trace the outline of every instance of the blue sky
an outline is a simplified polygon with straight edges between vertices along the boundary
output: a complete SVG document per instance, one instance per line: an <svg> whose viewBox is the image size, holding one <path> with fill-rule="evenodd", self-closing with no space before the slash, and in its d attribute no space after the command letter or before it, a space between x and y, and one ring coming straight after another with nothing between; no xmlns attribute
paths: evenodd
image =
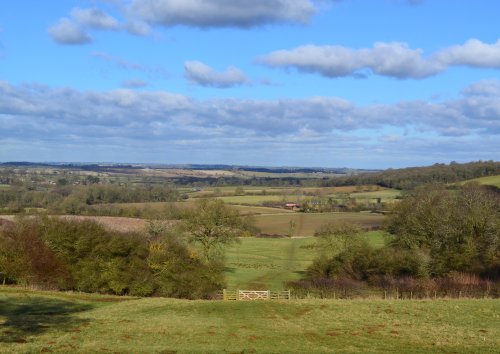
<svg viewBox="0 0 500 354"><path fill-rule="evenodd" d="M84 161L235 164L377 168L415 166L451 161L500 160L500 28L498 21L500 2L493 0L319 0L130 0L24 1L4 0L0 6L0 161Z"/></svg>

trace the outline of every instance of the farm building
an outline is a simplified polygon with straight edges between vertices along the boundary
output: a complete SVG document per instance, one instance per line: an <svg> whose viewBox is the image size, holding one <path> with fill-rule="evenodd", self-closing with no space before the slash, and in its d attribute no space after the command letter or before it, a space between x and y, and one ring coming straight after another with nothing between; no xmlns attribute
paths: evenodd
<svg viewBox="0 0 500 354"><path fill-rule="evenodd" d="M284 204L284 208L287 209L293 210L301 208L300 207L300 205L296 203L292 202L288 202Z"/></svg>

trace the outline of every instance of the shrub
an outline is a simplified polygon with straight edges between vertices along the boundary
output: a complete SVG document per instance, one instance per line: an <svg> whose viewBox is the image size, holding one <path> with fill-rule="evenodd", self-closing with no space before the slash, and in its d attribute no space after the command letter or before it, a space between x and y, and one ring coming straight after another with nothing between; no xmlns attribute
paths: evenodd
<svg viewBox="0 0 500 354"><path fill-rule="evenodd" d="M6 281L43 288L124 295L147 296L153 295L190 298L208 298L224 286L223 264L217 261L202 262L196 253L189 249L185 243L172 235L167 234L149 238L142 234L130 233L126 234L108 231L93 221L72 221L46 217L40 218L20 219L16 224L0 229L0 272Z"/></svg>
<svg viewBox="0 0 500 354"><path fill-rule="evenodd" d="M186 298L190 299L203 298L209 298L215 295L215 293L224 287L224 268L222 264L214 262L206 263L201 260L196 252L190 251L186 244L174 235L168 233L158 238L150 241L150 249L148 261L149 266L152 271L153 277L157 286L155 294L159 296Z"/></svg>

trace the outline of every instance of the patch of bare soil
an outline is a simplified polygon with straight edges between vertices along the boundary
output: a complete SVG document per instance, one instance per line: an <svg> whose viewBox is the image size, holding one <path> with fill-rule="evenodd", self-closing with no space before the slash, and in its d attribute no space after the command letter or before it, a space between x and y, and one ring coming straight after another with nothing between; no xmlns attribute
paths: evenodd
<svg viewBox="0 0 500 354"><path fill-rule="evenodd" d="M134 218L121 217L99 216L84 216L70 215L60 216L67 220L89 220L94 221L107 229L115 231L124 232L135 232L144 230L146 224L146 220Z"/></svg>

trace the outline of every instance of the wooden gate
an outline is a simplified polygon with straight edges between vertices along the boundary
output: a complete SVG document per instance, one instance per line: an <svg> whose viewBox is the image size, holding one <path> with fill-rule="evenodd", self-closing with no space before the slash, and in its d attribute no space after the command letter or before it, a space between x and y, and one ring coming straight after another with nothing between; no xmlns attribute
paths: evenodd
<svg viewBox="0 0 500 354"><path fill-rule="evenodd" d="M218 294L220 299L225 300L290 300L290 290L284 291L274 291L266 290L262 291L256 290L240 290L230 291L225 289L220 293Z"/></svg>

